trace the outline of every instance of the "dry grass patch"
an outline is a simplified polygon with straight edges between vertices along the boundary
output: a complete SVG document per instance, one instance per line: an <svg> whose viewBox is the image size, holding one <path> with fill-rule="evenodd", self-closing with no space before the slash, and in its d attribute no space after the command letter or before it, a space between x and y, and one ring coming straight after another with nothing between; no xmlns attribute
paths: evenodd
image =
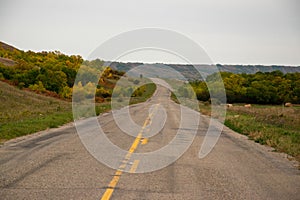
<svg viewBox="0 0 300 200"><path fill-rule="evenodd" d="M295 157L300 162L300 113L299 107L290 107L288 108L280 106L265 106L255 105L250 108L246 108L242 106L235 106L227 109L227 115L225 125L238 132L249 136L249 138L261 144L265 144L275 148L275 150L280 152L284 152Z"/></svg>

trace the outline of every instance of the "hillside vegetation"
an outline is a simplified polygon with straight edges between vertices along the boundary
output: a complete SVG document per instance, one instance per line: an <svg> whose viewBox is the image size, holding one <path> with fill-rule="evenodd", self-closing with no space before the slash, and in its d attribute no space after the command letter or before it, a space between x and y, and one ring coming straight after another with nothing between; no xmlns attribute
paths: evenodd
<svg viewBox="0 0 300 200"><path fill-rule="evenodd" d="M65 55L58 51L50 52L41 52L23 51L0 42L0 128L0 141L4 141L16 137L32 133L49 128L57 127L73 120L72 107L71 102L74 90L75 96L80 99L72 99L77 100L94 98L96 105L95 111L97 115L110 109L110 103L113 90L117 82L125 73L113 70L109 67L103 66L103 61L98 59L90 61L85 61L79 56L72 55L72 56ZM156 88L154 84L149 84L142 86L138 85L143 81L141 78L127 77L128 81L133 84L119 91L119 97L122 98L126 97L130 98L130 103L137 103L145 101L153 94Z"/></svg>
<svg viewBox="0 0 300 200"><path fill-rule="evenodd" d="M258 72L255 74L235 74L228 72L221 72L222 78L226 92L227 102L230 103L245 103L268 104L282 104L287 102L291 102L296 104L300 104L300 73L290 73L284 74L278 70L273 72L264 72L266 73ZM197 99L201 101L208 101L210 98L210 94L208 90L206 83L203 81L196 81L191 83L197 96ZM213 75L208 76L206 80L211 86L211 90L210 92L216 94L217 97L218 90L220 87L220 83L216 81L215 74L211 74Z"/></svg>
<svg viewBox="0 0 300 200"><path fill-rule="evenodd" d="M73 87L76 87L76 92L80 90L84 90L82 98L93 96L91 88L96 88L95 98L97 102L111 101L112 91L116 83L124 74L124 72L117 71L110 68L111 67L104 66L104 62L98 59L90 61L84 60L78 55L74 55L68 56L58 51L48 52L45 51L36 53L37 52L19 50L0 42L0 79L9 83L21 89L25 88L40 93L68 100L72 100ZM129 91L134 91L138 89L138 83L129 88L124 88ZM132 96L142 96L141 92L135 92ZM131 77L132 82L136 83L140 81L139 78L133 79ZM75 80L77 76L77 81Z"/></svg>
<svg viewBox="0 0 300 200"><path fill-rule="evenodd" d="M81 83L84 87L91 80L98 77L100 72L102 75L97 88L97 100L102 101L107 97L111 97L111 90L114 86L114 80L118 80L120 76L124 74L124 73L116 71L104 66L102 60L84 61L79 55L75 56L75 55L70 56L62 54L58 51L50 52L38 52L38 53L30 51L25 52L21 50L15 49L12 47L9 48L2 43L0 47L0 56L3 60L0 60L0 78L21 89L26 88L41 93L53 96L67 99L71 99L72 95L72 89L74 85L76 76L79 69L81 67L86 70L80 74ZM7 60L10 60L12 64L7 65Z"/></svg>

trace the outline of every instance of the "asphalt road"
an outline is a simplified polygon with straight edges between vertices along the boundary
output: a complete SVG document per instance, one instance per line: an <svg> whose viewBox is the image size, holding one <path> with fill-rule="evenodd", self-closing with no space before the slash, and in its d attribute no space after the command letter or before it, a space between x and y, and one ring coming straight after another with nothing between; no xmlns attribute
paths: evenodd
<svg viewBox="0 0 300 200"><path fill-rule="evenodd" d="M133 136L126 135L116 124L111 112L101 115L98 119L107 137L116 145L130 153L128 158L123 157L124 165L118 169L112 169L101 163L88 152L80 140L75 128L71 125L10 141L0 147L0 199L122 199L281 199L300 199L300 171L281 154L275 153L267 148L248 140L243 136L237 134L227 128L224 129L216 145L210 154L201 160L197 157L208 126L208 120L204 117L199 115L200 119L193 143L181 157L172 164L156 171L145 173L129 173L125 171L136 172L141 172L150 165L155 166L152 162L148 165L133 154L151 152L162 148L171 142L179 129L182 111L179 105L169 100L169 90L159 86L154 96L147 102L131 106L129 110L135 123L144 128L139 135L133 132ZM163 125L162 129L152 137L145 138L149 129L144 129L150 124L157 126ZM185 143L188 138L183 138L174 144L172 153L176 154L176 149L180 149ZM163 161L171 156L165 155L159 158ZM108 152L104 155L114 156Z"/></svg>

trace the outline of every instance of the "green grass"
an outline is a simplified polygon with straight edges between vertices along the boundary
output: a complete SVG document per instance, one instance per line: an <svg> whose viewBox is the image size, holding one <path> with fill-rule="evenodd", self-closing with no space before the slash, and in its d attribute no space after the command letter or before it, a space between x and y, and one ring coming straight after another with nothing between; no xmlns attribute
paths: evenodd
<svg viewBox="0 0 300 200"><path fill-rule="evenodd" d="M141 96L131 97L129 103L130 105L139 103L144 102L152 96L156 89L156 85L154 83L150 83L145 85L145 90L142 94Z"/></svg>
<svg viewBox="0 0 300 200"><path fill-rule="evenodd" d="M20 136L26 135L35 132L43 130L49 128L57 127L68 122L72 121L72 110L70 102L64 101L54 98L36 94L35 93L22 90L16 88L3 82L0 82L0 142Z"/></svg>
<svg viewBox="0 0 300 200"><path fill-rule="evenodd" d="M73 121L72 103L51 97L36 94L32 92L21 90L14 87L3 82L0 82L0 143L10 139L30 134L50 128L55 128L67 123ZM132 104L143 102L152 96L156 88L156 84L146 84L146 89L142 95L138 97L133 97L130 102ZM103 103L95 103L95 109L97 115L98 115L111 109L111 102L105 102Z"/></svg>
<svg viewBox="0 0 300 200"><path fill-rule="evenodd" d="M72 112L66 112L64 113L52 113L46 116L38 117L36 118L26 119L14 122L10 122L3 124L0 128L0 132L1 140L3 141L11 139L17 137L21 136L26 135L50 128L55 128L60 126L71 121L72 121L73 117L72 116Z"/></svg>

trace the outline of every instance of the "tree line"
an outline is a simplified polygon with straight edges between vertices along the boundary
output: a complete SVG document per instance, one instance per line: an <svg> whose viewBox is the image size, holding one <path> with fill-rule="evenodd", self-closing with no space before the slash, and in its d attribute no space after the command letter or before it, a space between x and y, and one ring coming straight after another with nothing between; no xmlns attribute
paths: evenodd
<svg viewBox="0 0 300 200"><path fill-rule="evenodd" d="M103 65L103 61L98 59L91 61L84 61L82 57L78 55L73 55L69 56L57 51L51 51L49 52L45 51L36 53L32 51L24 51L16 49L10 49L0 48L0 57L10 59L16 63L12 66L8 66L0 62L0 79L8 82L20 88L20 89L25 88L41 93L48 93L58 97L70 99L72 96L72 89L74 85L76 76L80 67L86 68L86 72L80 74L83 86L87 84L89 79L96 78L98 74L94 74L96 68L104 71L101 81L104 83L107 78L117 78L113 75L121 75L120 73L111 69L106 69ZM101 97L111 93L102 83L103 87L98 87L101 91L97 93L99 97Z"/></svg>
<svg viewBox="0 0 300 200"><path fill-rule="evenodd" d="M58 51L42 52L24 51L16 49L6 49L0 46L0 57L12 60L15 64L11 66L0 62L0 79L18 87L21 89L25 88L34 91L66 99L71 99L73 94L74 88L76 93L81 93L75 96L82 99L86 98L95 97L98 102L106 99L109 100L112 96L116 82L124 75L124 72L114 70L107 66L104 66L104 61L97 59L91 61L85 60L80 56L71 55L71 56L66 55ZM126 95L137 96L141 96L145 89L144 87L138 87L138 84L143 78L128 78L128 81L133 83L132 86L125 88L116 88L119 90L114 93L122 96ZM97 91L93 91L95 87Z"/></svg>
<svg viewBox="0 0 300 200"><path fill-rule="evenodd" d="M282 104L288 102L299 104L300 102L300 73L290 73L284 74L280 71L275 71L271 72L258 72L254 74L236 74L228 72L220 72L224 85L226 93L227 101L229 103L245 103L268 104ZM195 81L190 83L194 90L198 100L203 101L210 101L210 93L219 92L215 91L220 87L214 87L214 85L219 85L217 78L217 74L212 74L206 78L206 82L205 81ZM207 89L207 82L210 87L210 91Z"/></svg>

